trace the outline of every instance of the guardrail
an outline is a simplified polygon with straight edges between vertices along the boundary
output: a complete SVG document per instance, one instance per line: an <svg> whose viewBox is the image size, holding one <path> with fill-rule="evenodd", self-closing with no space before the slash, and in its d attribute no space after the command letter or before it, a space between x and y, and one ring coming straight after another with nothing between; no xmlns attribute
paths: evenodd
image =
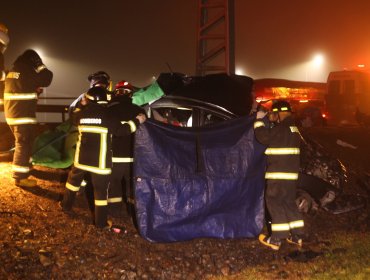
<svg viewBox="0 0 370 280"><path fill-rule="evenodd" d="M68 114L68 110L69 106L67 105L50 105L38 104L37 107L37 112L44 113L60 113L62 118L62 122L64 122L66 119L66 114ZM4 109L3 105L0 105L0 112L3 112L4 110Z"/></svg>
<svg viewBox="0 0 370 280"><path fill-rule="evenodd" d="M39 113L60 113L62 121L63 123L66 119L66 115L68 118L68 114L69 104L67 105L61 104L63 105L57 104L37 104L37 107L36 112ZM53 100L75 100L75 98L69 97L42 97L38 99L41 100L46 101ZM4 108L3 104L0 104L0 112L4 112Z"/></svg>

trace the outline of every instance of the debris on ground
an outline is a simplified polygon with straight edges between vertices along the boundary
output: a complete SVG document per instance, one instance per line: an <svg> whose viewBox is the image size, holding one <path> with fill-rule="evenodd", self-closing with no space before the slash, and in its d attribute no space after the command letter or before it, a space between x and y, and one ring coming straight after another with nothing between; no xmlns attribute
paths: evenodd
<svg viewBox="0 0 370 280"><path fill-rule="evenodd" d="M336 144L337 144L343 147L347 147L353 149L357 149L357 147L341 140L339 138L336 142Z"/></svg>

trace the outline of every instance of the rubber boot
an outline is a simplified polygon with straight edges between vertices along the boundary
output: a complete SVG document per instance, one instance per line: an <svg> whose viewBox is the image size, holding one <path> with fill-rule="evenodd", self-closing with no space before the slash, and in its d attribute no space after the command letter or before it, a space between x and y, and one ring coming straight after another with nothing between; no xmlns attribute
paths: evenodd
<svg viewBox="0 0 370 280"><path fill-rule="evenodd" d="M104 228L108 226L107 219L108 214L108 210L107 206L95 206L95 226L99 228Z"/></svg>
<svg viewBox="0 0 370 280"><path fill-rule="evenodd" d="M66 189L64 194L63 199L61 202L61 206L63 211L70 211L72 209L73 203L74 203L77 192L74 192L68 189Z"/></svg>

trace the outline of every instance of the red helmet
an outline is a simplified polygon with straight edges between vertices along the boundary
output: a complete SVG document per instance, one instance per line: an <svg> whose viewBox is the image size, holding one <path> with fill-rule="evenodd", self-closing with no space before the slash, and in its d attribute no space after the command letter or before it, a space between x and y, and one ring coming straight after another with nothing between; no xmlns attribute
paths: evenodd
<svg viewBox="0 0 370 280"><path fill-rule="evenodd" d="M128 82L124 80L120 80L115 86L115 89L114 89L116 93L121 94L125 94L130 95L134 89L134 87Z"/></svg>

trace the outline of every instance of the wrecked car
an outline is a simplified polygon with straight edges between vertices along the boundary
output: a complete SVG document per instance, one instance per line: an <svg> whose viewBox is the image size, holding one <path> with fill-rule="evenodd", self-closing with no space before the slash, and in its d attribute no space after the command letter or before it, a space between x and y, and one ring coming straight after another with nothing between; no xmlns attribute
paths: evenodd
<svg viewBox="0 0 370 280"><path fill-rule="evenodd" d="M158 81L165 93L161 98L145 106L148 117L174 126L189 127L203 127L251 114L253 104L252 93L252 79L245 76L229 76L225 74L215 74L202 77L190 77L180 74L170 74L166 73L159 76ZM301 169L296 202L300 211L306 213L328 205L341 193L343 185L347 179L347 172L345 166L337 159L331 155L318 143L303 134L302 138L301 159Z"/></svg>

